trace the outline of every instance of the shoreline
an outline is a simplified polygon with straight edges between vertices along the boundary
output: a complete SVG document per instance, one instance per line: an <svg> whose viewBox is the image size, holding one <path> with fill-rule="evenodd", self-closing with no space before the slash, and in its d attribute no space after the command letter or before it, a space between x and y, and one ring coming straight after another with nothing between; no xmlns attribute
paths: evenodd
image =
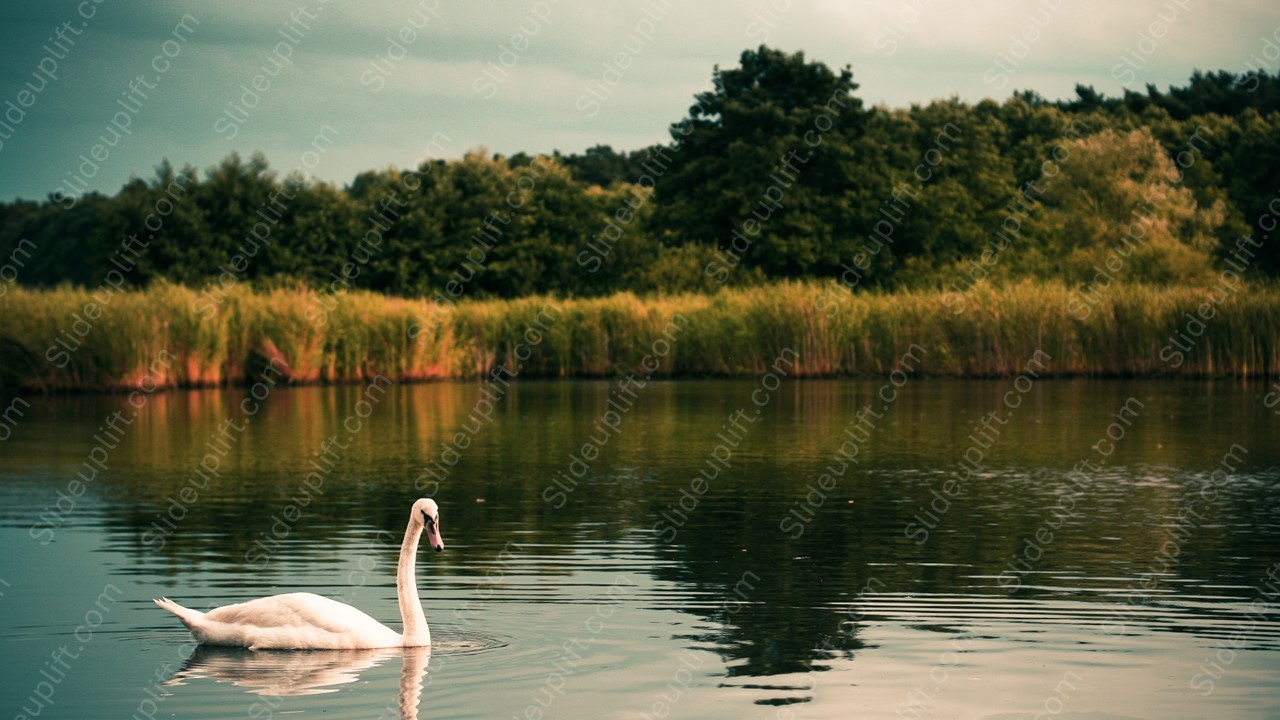
<svg viewBox="0 0 1280 720"><path fill-rule="evenodd" d="M1082 381L1105 383L1145 382L1150 383L1206 384L1217 382L1229 382L1246 386L1274 387L1280 392L1280 381L1264 375L1110 375L1042 374L1034 381L1054 383ZM54 390L23 389L7 394L7 398L128 396L137 393L154 396L192 392L249 390L256 383L242 381L231 384L213 385L172 385L146 390L138 386L120 386L101 388L65 388ZM532 376L513 378L509 382L518 385L550 384L554 383L609 384L626 376L584 376L566 377ZM647 382L655 384L715 383L736 383L757 380L764 376L680 375L657 378ZM368 378L355 378L332 382L305 382L281 384L272 387L272 392L321 388L344 388L357 389L376 380L376 376ZM843 383L875 383L884 381L887 375L870 375L789 376L788 381L796 384ZM1006 375L966 376L954 375L912 374L912 382L968 382L995 383L1016 378L1018 373ZM480 378L442 378L426 380L396 380L388 378L393 386L472 385L485 382Z"/></svg>

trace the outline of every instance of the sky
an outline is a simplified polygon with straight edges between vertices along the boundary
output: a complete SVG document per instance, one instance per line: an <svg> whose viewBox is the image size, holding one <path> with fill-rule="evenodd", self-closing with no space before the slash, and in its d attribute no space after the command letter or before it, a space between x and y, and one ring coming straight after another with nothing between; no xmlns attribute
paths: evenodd
<svg viewBox="0 0 1280 720"><path fill-rule="evenodd" d="M1280 69L1280 5L1273 0L970 0L962 3L937 0L501 0L261 0L222 3L148 0L0 1L0 200L47 198L49 193L115 192L132 177L151 178L161 160L206 169L232 153L262 152L280 174L297 171L344 187L361 171L391 166L411 167L428 158L453 158L480 147L495 153L577 151L602 143L626 151L669 140L668 126L686 115L695 93L707 86L715 66L735 67L743 50L766 44L838 68L850 65L864 103L901 107L957 96L964 101L1003 100L1017 90L1031 89L1050 99L1073 97L1077 82L1108 94L1185 84L1193 70Z"/></svg>

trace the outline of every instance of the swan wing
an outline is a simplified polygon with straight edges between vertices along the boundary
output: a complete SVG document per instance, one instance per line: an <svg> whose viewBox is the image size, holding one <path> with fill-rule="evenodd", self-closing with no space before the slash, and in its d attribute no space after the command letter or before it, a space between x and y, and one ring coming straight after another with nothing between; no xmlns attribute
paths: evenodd
<svg viewBox="0 0 1280 720"><path fill-rule="evenodd" d="M292 593L263 598L217 608L206 613L204 629L208 643L256 648L300 648L323 649L391 647L402 645L402 636L360 610L344 603L310 593Z"/></svg>

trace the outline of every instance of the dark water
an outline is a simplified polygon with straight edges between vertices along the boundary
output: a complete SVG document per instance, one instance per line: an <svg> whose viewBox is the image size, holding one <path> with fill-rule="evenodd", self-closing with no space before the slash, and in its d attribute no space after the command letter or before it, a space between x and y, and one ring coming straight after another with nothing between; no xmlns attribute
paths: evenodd
<svg viewBox="0 0 1280 720"><path fill-rule="evenodd" d="M1280 717L1280 499L1280 419L1264 406L1265 387L1223 383L1012 381L798 382L773 376L762 381L658 383L621 389L616 382L268 389L103 397L33 398L21 417L11 414L0 447L0 663L0 694L8 715L46 718L417 717L451 718ZM281 653L194 649L184 628L149 601L163 595L198 609L301 589L339 598L398 628L393 571L411 501L428 492L440 501L446 551L419 556L419 587L437 644L423 652Z"/></svg>

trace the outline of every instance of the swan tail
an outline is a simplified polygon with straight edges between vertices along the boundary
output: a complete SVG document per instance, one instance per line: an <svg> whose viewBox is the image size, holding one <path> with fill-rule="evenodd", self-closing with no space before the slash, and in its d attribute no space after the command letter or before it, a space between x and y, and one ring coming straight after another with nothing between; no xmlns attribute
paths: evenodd
<svg viewBox="0 0 1280 720"><path fill-rule="evenodd" d="M167 598L153 599L153 602L158 606L172 613L189 629L194 631L204 617L205 613L187 608Z"/></svg>

